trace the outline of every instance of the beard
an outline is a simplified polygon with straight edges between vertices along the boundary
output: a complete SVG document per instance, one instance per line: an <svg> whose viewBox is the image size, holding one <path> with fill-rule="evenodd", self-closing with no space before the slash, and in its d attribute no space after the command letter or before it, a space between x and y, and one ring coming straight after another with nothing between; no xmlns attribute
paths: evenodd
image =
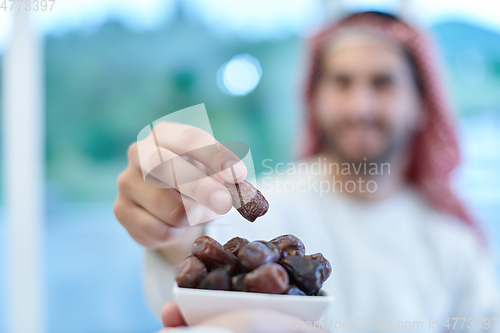
<svg viewBox="0 0 500 333"><path fill-rule="evenodd" d="M322 142L322 150L326 152L334 154L340 163L359 164L367 164L374 163L378 164L391 162L408 147L410 141L414 134L415 130L409 126L402 128L397 131L394 127L378 119L348 119L336 123L327 127L317 124L320 131L320 142ZM378 147L371 149L367 149L362 152L354 152L344 145L346 138L343 138L346 132L354 129L361 131L376 131L382 138L381 143Z"/></svg>

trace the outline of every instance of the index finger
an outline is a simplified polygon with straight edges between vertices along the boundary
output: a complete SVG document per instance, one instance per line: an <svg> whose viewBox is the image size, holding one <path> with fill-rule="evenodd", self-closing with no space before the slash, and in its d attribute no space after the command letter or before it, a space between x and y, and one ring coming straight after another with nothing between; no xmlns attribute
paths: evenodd
<svg viewBox="0 0 500 333"><path fill-rule="evenodd" d="M193 126L175 123L164 122L157 125L153 128L152 133L156 138L158 145L171 151L180 156L190 156L203 164L213 172L220 176L225 181L231 183L238 183L246 179L247 171L246 167L237 154L236 154L212 137L208 132Z"/></svg>

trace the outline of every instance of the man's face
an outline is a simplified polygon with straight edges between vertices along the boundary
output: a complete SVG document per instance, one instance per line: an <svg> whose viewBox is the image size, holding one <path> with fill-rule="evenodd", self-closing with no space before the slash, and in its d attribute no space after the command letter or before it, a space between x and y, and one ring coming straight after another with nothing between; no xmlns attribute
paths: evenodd
<svg viewBox="0 0 500 333"><path fill-rule="evenodd" d="M414 132L420 117L420 99L408 60L402 51L384 41L366 39L344 48L335 49L335 45L326 52L323 60L321 76L317 86L314 103L317 124L327 149L337 155L342 161L349 162L376 161L387 161L403 148Z"/></svg>

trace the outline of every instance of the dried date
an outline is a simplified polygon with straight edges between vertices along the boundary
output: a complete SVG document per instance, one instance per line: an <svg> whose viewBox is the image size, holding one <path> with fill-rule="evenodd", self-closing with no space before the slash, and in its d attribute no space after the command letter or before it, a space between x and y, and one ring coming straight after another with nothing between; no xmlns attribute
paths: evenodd
<svg viewBox="0 0 500 333"><path fill-rule="evenodd" d="M294 255L305 256L305 247L302 241L298 238L290 234L286 234L275 238L270 242L274 244L279 249L282 259L290 255Z"/></svg>
<svg viewBox="0 0 500 333"><path fill-rule="evenodd" d="M305 255L305 246L297 237L288 234L277 237L270 241L259 240L251 242L244 238L234 237L223 246L212 238L207 236L199 237L193 244L192 255L185 259L177 268L176 282L180 287L265 293L292 295L317 295L324 282L331 274L332 269L328 260L320 253Z"/></svg>
<svg viewBox="0 0 500 333"><path fill-rule="evenodd" d="M244 246L250 242L247 239L238 237L235 237L230 240L224 245L224 249L236 255L240 248Z"/></svg>
<svg viewBox="0 0 500 333"><path fill-rule="evenodd" d="M275 294L281 294L288 288L289 278L286 270L280 265L276 263L271 263L260 266L246 275L243 280L243 284L245 291Z"/></svg>
<svg viewBox="0 0 500 333"><path fill-rule="evenodd" d="M242 273L240 274L234 275L231 279L231 290L234 291L243 291L243 282L245 275L246 274Z"/></svg>
<svg viewBox="0 0 500 333"><path fill-rule="evenodd" d="M315 294L321 287L324 281L325 271L323 266L315 260L310 258L295 255L293 256L289 256L281 260L280 264L285 268L289 275L292 282L296 284L302 291L309 295Z"/></svg>
<svg viewBox="0 0 500 333"><path fill-rule="evenodd" d="M176 282L179 287L191 288L195 288L207 274L207 270L204 264L197 258L193 256L188 256L177 268Z"/></svg>
<svg viewBox="0 0 500 333"><path fill-rule="evenodd" d="M237 256L240 262L240 266L246 271L250 271L262 265L269 263L277 262L280 257L279 252L275 246L271 243L259 241L251 242L240 249Z"/></svg>
<svg viewBox="0 0 500 333"><path fill-rule="evenodd" d="M229 290L231 285L230 280L230 276L226 269L221 268L217 268L206 275L197 287L201 289L222 290Z"/></svg>
<svg viewBox="0 0 500 333"><path fill-rule="evenodd" d="M230 252L224 249L224 247L218 242L212 238L208 236L199 237L194 243L192 254L204 263L209 270L219 267L224 267L227 271L232 272L238 263L238 258Z"/></svg>
<svg viewBox="0 0 500 333"><path fill-rule="evenodd" d="M244 218L251 222L253 222L259 217L263 216L269 209L269 205L267 201L260 191L247 181L246 180L235 184L226 183L224 184L230 193L233 201L233 205Z"/></svg>
<svg viewBox="0 0 500 333"><path fill-rule="evenodd" d="M324 280L326 280L330 277L332 270L330 262L324 257L322 253L314 253L316 254L307 255L306 257L310 258L317 261L318 262L322 265L323 265L325 271L325 275Z"/></svg>

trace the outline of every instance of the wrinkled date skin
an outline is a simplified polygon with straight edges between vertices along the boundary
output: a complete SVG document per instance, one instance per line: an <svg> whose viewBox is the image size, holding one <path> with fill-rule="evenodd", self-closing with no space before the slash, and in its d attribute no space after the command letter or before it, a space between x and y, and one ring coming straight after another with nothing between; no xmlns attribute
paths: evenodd
<svg viewBox="0 0 500 333"><path fill-rule="evenodd" d="M276 294L280 294L287 290L289 281L289 277L286 270L280 265L276 263L271 263L260 266L251 272L245 275L243 281L244 291L263 293Z"/></svg>
<svg viewBox="0 0 500 333"><path fill-rule="evenodd" d="M269 250L270 251L269 254L272 259L273 262L278 262L280 258L280 254L279 250L273 243L261 240L259 240L255 241L264 244Z"/></svg>
<svg viewBox="0 0 500 333"><path fill-rule="evenodd" d="M237 255L237 253L239 250L241 248L250 242L247 239L238 237L235 237L230 240L224 245L224 249L225 249L235 255Z"/></svg>
<svg viewBox="0 0 500 333"><path fill-rule="evenodd" d="M208 236L199 237L194 243L192 254L204 263L209 270L219 267L223 267L229 272L233 271L237 264L238 264L238 260L235 255L228 251L218 242L212 238Z"/></svg>
<svg viewBox="0 0 500 333"><path fill-rule="evenodd" d="M224 184L230 193L233 201L233 205L244 218L251 222L253 222L259 217L263 216L269 209L269 205L267 201L260 191L247 181L246 180L235 184L226 183Z"/></svg>
<svg viewBox="0 0 500 333"><path fill-rule="evenodd" d="M270 242L274 244L279 249L282 259L290 255L294 255L305 256L305 247L300 239L290 234L286 234L288 235L283 235L275 238Z"/></svg>
<svg viewBox="0 0 500 333"><path fill-rule="evenodd" d="M307 255L306 257L310 258L317 261L318 262L324 267L325 271L325 275L324 280L326 280L330 277L332 270L330 262L324 257L322 253L314 253L316 254Z"/></svg>
<svg viewBox="0 0 500 333"><path fill-rule="evenodd" d="M204 264L197 258L193 256L189 256L178 266L177 271L176 281L179 287L191 288L195 288L207 274L207 270Z"/></svg>
<svg viewBox="0 0 500 333"><path fill-rule="evenodd" d="M243 269L247 271L251 271L256 268L262 265L269 263L277 262L280 257L279 252L275 246L271 243L260 241L254 241L242 247L238 252L238 257L240 264Z"/></svg>
<svg viewBox="0 0 500 333"><path fill-rule="evenodd" d="M203 278L197 288L203 289L220 290L229 290L231 285L230 280L230 276L226 269L221 268L217 268L209 273Z"/></svg>
<svg viewBox="0 0 500 333"><path fill-rule="evenodd" d="M325 271L323 266L315 260L310 258L295 255L293 256L289 256L281 260L280 263L286 270L290 276L290 280L298 286L303 291L308 295L312 295L317 293L321 287L324 281Z"/></svg>

